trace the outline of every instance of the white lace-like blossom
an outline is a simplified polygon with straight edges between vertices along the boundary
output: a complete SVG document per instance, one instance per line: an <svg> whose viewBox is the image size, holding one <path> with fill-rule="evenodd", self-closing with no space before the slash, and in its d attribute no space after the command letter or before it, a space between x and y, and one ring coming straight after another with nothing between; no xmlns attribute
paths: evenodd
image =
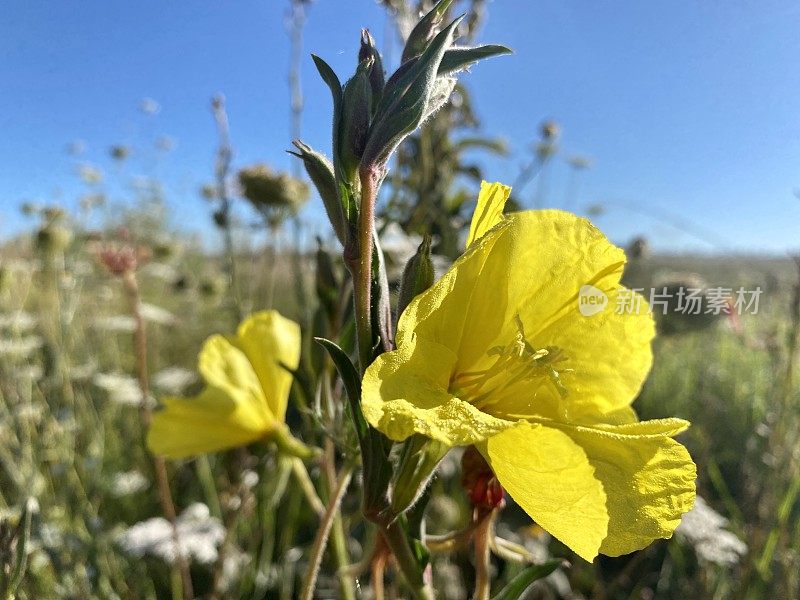
<svg viewBox="0 0 800 600"><path fill-rule="evenodd" d="M698 557L702 561L723 566L733 566L748 552L748 546L726 527L729 521L708 505L703 498L697 496L693 509L684 515L682 520L676 531L678 538L688 542L694 549Z"/></svg>
<svg viewBox="0 0 800 600"><path fill-rule="evenodd" d="M173 325L177 323L177 318L169 311L159 306L147 303L142 303L140 307L141 314L144 319L152 323L163 325Z"/></svg>
<svg viewBox="0 0 800 600"><path fill-rule="evenodd" d="M142 394L136 379L127 375L116 373L96 373L92 380L95 386L105 391L112 402L123 405L127 405L138 406L141 402ZM153 399L148 399L152 403Z"/></svg>
<svg viewBox="0 0 800 600"><path fill-rule="evenodd" d="M122 497L129 496L144 490L150 485L147 478L138 471L134 470L130 471L115 473L111 483L111 492L114 497Z"/></svg>
<svg viewBox="0 0 800 600"><path fill-rule="evenodd" d="M218 548L225 538L225 531L218 519L210 516L208 507L200 503L195 503L186 508L176 521L181 555L202 564L211 564L218 559ZM119 544L126 552L139 557L146 555L153 556L171 564L176 560L177 555L172 526L165 518L156 517L136 524L121 534L118 540Z"/></svg>
<svg viewBox="0 0 800 600"><path fill-rule="evenodd" d="M30 335L20 338L0 339L0 355L20 357L25 357L44 346L44 340L39 336Z"/></svg>
<svg viewBox="0 0 800 600"><path fill-rule="evenodd" d="M133 317L126 315L113 315L94 319L93 324L97 328L105 331L130 333L136 330L136 322Z"/></svg>
<svg viewBox="0 0 800 600"><path fill-rule="evenodd" d="M168 367L153 375L152 381L153 386L166 393L174 395L179 395L183 393L187 387L197 381L196 373L180 367Z"/></svg>
<svg viewBox="0 0 800 600"><path fill-rule="evenodd" d="M9 329L19 331L28 331L34 328L37 323L37 319L29 313L22 311L0 314L0 329Z"/></svg>
<svg viewBox="0 0 800 600"><path fill-rule="evenodd" d="M149 276L168 282L174 281L178 276L177 271L171 266L164 263L152 262L145 265L141 268L141 272Z"/></svg>

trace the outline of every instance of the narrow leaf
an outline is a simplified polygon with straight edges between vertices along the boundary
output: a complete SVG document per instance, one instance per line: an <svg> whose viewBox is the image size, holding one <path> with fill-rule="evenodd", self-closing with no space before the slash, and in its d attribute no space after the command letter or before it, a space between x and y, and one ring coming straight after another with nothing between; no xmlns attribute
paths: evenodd
<svg viewBox="0 0 800 600"><path fill-rule="evenodd" d="M520 573L509 582L492 600L518 600L525 591L536 581L548 576L560 566L564 564L564 560L557 559L536 565L532 565Z"/></svg>
<svg viewBox="0 0 800 600"><path fill-rule="evenodd" d="M334 363L344 384L353 415L354 424L360 442L365 441L369 433L369 428L365 420L360 406L361 384L358 372L347 354L335 343L325 338L315 337L315 341L327 351Z"/></svg>
<svg viewBox="0 0 800 600"><path fill-rule="evenodd" d="M438 75L441 76L451 74L464 69L486 58L506 54L514 52L510 49L501 45L484 45L476 47L452 47L446 51L439 66Z"/></svg>

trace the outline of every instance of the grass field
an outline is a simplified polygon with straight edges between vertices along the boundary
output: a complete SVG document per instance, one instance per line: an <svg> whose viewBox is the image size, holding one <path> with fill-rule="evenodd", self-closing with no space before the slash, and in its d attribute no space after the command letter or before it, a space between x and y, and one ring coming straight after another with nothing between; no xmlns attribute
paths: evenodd
<svg viewBox="0 0 800 600"><path fill-rule="evenodd" d="M6 587L20 561L21 531L17 526L25 512L32 518L17 598L179 598L181 582L174 565L174 550L156 490L154 464L144 445L133 318L122 283L99 264L92 244L77 229L61 244L32 233L5 247L0 268L0 555ZM698 465L698 491L708 509L694 512L690 527L633 555L585 563L538 528L510 501L498 529L542 560L550 556L567 558L571 564L538 583L528 598L796 598L800 592L800 456L798 442L798 384L796 379L797 269L790 260L747 257L658 256L632 261L626 277L630 286L645 288L698 273L708 286L762 288L758 313L689 324L687 331L658 336L652 373L634 406L642 418L677 416L691 420L692 428L681 437ZM318 522L293 463L261 445L166 465L196 598L296 598ZM199 390L195 358L204 339L212 333L231 333L237 325L232 296L246 312L267 308L268 288L274 287L274 306L312 331L317 302L314 255L280 254L270 270L268 257L239 255L237 262L239 293L227 292L224 260L175 241L165 248L150 244L152 258L137 271L146 330L146 376L153 398ZM374 535L358 516L359 492L354 484L342 502L343 525L323 563L318 598L338 597L334 554L346 555L362 597L372 597L368 574L358 565L374 547ZM447 457L432 484L427 513L430 534L442 534L466 523L468 507L458 483L457 458ZM306 443L327 446L313 423L325 415L341 419L341 408L323 406L339 396L310 397L296 384L289 423ZM468 553L434 556L435 586L441 598L468 598L473 570ZM319 464L309 465L310 483L324 502L331 492ZM521 567L496 558L493 563L500 582L509 580ZM321 360L306 338L308 362Z"/></svg>

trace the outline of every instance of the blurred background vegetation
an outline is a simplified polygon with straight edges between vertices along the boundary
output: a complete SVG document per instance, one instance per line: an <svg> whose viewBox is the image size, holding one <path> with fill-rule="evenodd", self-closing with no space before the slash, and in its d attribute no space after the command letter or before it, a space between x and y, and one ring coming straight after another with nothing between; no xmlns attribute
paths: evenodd
<svg viewBox="0 0 800 600"><path fill-rule="evenodd" d="M159 164L171 150L171 139L151 130L142 145L113 144L108 151L113 167L105 172L82 161L80 145L70 146L82 188L77 210L67 212L57 201L8 201L2 211L21 210L27 227L2 243L0 258L0 590L26 599L179 597L174 550L165 531L138 410L142 393L135 336L138 322L125 287L97 257L123 248L135 262L147 338L146 375L152 397L198 390L195 355L211 333L232 332L243 315L272 307L302 323L307 334L326 335L338 329L351 292L335 237L314 238L300 208L319 201L297 167L285 172L266 163L237 163L223 95L211 99L209 119L220 139L206 180L197 182L196 210L207 212L209 225L203 239L176 231L171 200L159 178ZM800 386L796 377L800 322L800 258L729 253L669 254L652 252L645 237L615 241L628 245L627 285L645 290L682 287L763 290L757 314L660 315L653 371L634 406L642 418L680 416L694 423L682 438L698 464L698 504L674 538L628 556L585 563L536 526L510 501L500 526L504 535L526 547L538 560L563 556L572 564L536 584L530 598L800 598ZM169 465L173 494L185 535L195 595L204 598L295 598L318 520L290 475L291 466L266 449L256 447ZM378 213L393 286L424 235L431 235L439 273L459 254L480 180L494 177L482 171L481 155L506 156L506 143L484 131L467 82L457 87L451 102L400 148L385 185ZM714 234L667 212L596 201L581 194L581 178L592 160L560 148L561 125L544 115L521 165L509 160L505 181L515 185L512 209L558 206L601 218L611 210L645 217L719 246ZM431 534L445 533L465 524L469 508L459 484L458 456L450 456L432 485L428 516ZM287 1L289 130L297 138L304 104L299 79L303 28L312 3ZM336 433L343 416L325 392L297 384L290 422L304 436L304 426L321 419ZM363 598L371 597L369 575L357 567L373 541L358 516L359 493L353 488L344 501L346 547ZM437 592L445 599L468 598L474 572L468 555L434 557ZM407 34L424 2L382 0L397 38ZM468 14L461 37L469 43L491 9L481 0L459 3ZM325 369L321 355L308 344L302 370L311 381ZM566 166L570 175L564 190L553 191L547 175L555 162ZM325 566L319 593L322 598L337 597L332 565ZM498 582L508 581L520 566L495 558ZM127 167L133 156L151 166L146 177ZM159 109L153 100L140 104L145 118Z"/></svg>

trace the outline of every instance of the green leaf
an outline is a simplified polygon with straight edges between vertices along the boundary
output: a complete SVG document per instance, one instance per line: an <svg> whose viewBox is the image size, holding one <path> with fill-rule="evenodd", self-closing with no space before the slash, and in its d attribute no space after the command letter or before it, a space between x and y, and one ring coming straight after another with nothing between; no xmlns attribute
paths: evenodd
<svg viewBox="0 0 800 600"><path fill-rule="evenodd" d="M495 56L514 53L511 49L501 45L484 45L476 47L452 47L446 51L439 66L438 75L441 76L452 74L467 68L483 59Z"/></svg>
<svg viewBox="0 0 800 600"><path fill-rule="evenodd" d="M342 109L343 92L341 83L338 77L331 67L319 56L312 54L312 58L319 73L323 80L328 86L331 92L333 100L332 146L334 165L334 173L338 182L344 181L342 166L338 157L338 151L341 133ZM344 206L344 199L341 200Z"/></svg>
<svg viewBox="0 0 800 600"><path fill-rule="evenodd" d="M292 155L301 159L308 175L320 195L327 215L337 237L342 245L345 245L347 233L345 211L338 193L332 163L324 156L299 140L294 140L293 144L299 152L287 151Z"/></svg>
<svg viewBox="0 0 800 600"><path fill-rule="evenodd" d="M315 341L323 347L329 354L343 382L350 404L354 424L359 440L362 445L362 453L364 450L363 446L369 434L369 427L360 408L361 381L357 370L348 356L337 344L325 338L315 337Z"/></svg>
<svg viewBox="0 0 800 600"><path fill-rule="evenodd" d="M513 578L492 600L518 600L525 591L536 581L548 576L565 562L560 559L555 559L544 563L530 566Z"/></svg>
<svg viewBox="0 0 800 600"><path fill-rule="evenodd" d="M316 342L323 346L329 353L343 381L350 404L353 421L362 454L364 510L366 514L376 515L386 508L388 501L386 493L392 473L392 468L388 458L391 447L391 441L378 431L370 426L364 418L360 405L361 384L359 374L347 354L336 343L323 338L315 338Z"/></svg>

